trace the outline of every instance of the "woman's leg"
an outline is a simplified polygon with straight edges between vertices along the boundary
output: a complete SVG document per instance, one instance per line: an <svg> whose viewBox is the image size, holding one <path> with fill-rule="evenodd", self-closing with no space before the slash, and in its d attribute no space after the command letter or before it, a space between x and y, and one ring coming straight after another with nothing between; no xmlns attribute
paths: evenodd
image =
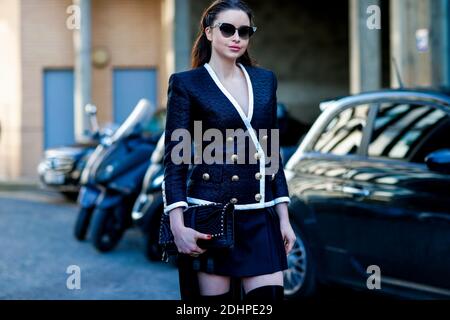
<svg viewBox="0 0 450 320"><path fill-rule="evenodd" d="M206 296L218 295L226 293L230 291L230 277L211 274L206 273L202 272L198 272L198 278L199 284L200 294Z"/></svg>
<svg viewBox="0 0 450 320"><path fill-rule="evenodd" d="M253 302L264 301L282 301L284 298L283 271L281 271L271 274L252 277L246 277L242 279L245 293L245 301Z"/></svg>
<svg viewBox="0 0 450 320"><path fill-rule="evenodd" d="M230 284L230 277L215 275L202 272L198 272L198 279L200 295L200 299L205 302L218 303L227 302L231 302L232 298L232 294Z"/></svg>

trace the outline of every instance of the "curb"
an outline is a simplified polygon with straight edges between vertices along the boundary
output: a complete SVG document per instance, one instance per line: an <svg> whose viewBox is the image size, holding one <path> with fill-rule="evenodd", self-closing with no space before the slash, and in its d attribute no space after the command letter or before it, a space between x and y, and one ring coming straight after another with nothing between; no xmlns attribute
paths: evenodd
<svg viewBox="0 0 450 320"><path fill-rule="evenodd" d="M39 188L39 184L38 182L30 181L0 181L0 191L11 191L32 190L38 190Z"/></svg>

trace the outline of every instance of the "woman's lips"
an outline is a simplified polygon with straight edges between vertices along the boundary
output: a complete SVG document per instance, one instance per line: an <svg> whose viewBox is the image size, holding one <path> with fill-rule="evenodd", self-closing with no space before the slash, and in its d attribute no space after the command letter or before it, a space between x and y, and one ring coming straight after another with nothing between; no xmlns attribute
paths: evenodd
<svg viewBox="0 0 450 320"><path fill-rule="evenodd" d="M236 47L230 46L229 48L233 51L238 51L242 48L239 47Z"/></svg>

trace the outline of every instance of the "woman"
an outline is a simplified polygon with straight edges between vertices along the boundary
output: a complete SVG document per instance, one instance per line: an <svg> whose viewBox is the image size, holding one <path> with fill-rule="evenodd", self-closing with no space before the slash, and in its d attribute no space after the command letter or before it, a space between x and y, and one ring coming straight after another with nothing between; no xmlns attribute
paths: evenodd
<svg viewBox="0 0 450 320"><path fill-rule="evenodd" d="M183 300L200 298L204 301L215 302L231 301L232 293L230 287L231 279L238 278L243 284L245 301L259 301L263 300L278 301L284 299L283 280L283 270L287 269L287 255L293 247L295 236L289 221L287 205L290 201L278 146L273 152L280 167L278 171L271 173L267 166L268 153L262 151L262 141L271 146L273 134L266 134L258 139L255 129L277 129L276 114L276 97L277 81L273 72L254 66L247 50L250 38L256 30L252 25L253 14L243 1L219 1L212 2L202 15L199 35L192 52L192 70L173 74L169 79L164 161L165 171L163 185L164 213L169 214L171 227L179 253L179 270L181 295ZM235 203L235 245L233 249L218 251L201 249L195 242L199 239L210 239L210 236L185 227L182 219L183 209L190 204L202 204L212 202ZM214 129L225 137L227 147L225 164L206 164L196 157L190 178L186 187L189 163L180 164L172 159L177 143L175 130L184 129L193 136L200 123L203 130ZM247 133L249 144L236 142L236 136L230 136L228 129L240 129ZM236 149L247 152L244 157L236 153Z"/></svg>

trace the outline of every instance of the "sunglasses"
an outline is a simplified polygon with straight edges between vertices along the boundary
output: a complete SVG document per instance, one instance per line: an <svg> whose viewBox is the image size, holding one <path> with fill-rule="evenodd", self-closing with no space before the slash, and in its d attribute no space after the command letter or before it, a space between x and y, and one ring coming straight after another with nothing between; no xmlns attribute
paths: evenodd
<svg viewBox="0 0 450 320"><path fill-rule="evenodd" d="M246 40L250 38L256 31L257 27L246 26L242 26L238 28L237 28L233 25L229 23L218 23L214 26L211 26L211 28L219 27L220 30L222 34L225 38L229 38L233 36L236 32L236 28L238 30L238 34L241 39L245 39Z"/></svg>

